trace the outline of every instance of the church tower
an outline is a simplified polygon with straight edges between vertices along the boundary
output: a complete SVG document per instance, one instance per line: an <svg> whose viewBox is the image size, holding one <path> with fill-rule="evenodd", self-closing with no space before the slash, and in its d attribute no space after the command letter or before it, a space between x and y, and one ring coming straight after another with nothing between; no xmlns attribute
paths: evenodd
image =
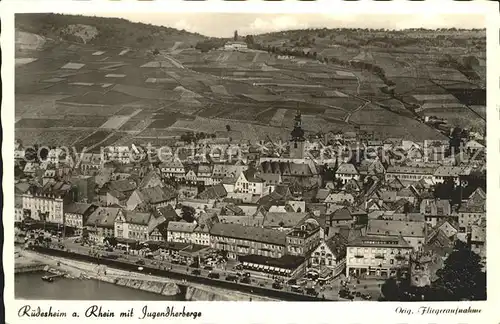
<svg viewBox="0 0 500 324"><path fill-rule="evenodd" d="M291 133L290 148L290 158L295 159L303 159L305 155L305 142L304 131L302 128L301 114L298 110L294 120L294 128Z"/></svg>

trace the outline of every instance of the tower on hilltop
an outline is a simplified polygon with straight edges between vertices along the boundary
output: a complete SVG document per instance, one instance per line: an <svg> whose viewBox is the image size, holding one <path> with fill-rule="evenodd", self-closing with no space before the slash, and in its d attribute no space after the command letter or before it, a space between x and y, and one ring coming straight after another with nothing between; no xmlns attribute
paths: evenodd
<svg viewBox="0 0 500 324"><path fill-rule="evenodd" d="M298 109L296 115L294 119L294 128L291 133L290 148L290 158L295 159L303 159L305 154L305 142L304 131L302 128L301 112Z"/></svg>

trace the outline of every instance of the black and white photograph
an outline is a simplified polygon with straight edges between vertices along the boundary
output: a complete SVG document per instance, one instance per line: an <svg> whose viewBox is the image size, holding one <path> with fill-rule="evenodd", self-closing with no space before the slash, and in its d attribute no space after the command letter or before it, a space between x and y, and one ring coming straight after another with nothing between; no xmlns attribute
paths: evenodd
<svg viewBox="0 0 500 324"><path fill-rule="evenodd" d="M15 138L3 138L15 143L13 170L14 186L7 194L14 198L13 214L4 216L4 229L14 231L14 296L21 300L150 301L256 301L383 302L487 301L486 219L487 182L486 153L487 131L486 114L486 18L478 14L379 14L198 12L101 12L79 14L52 12L15 14L15 95L13 108ZM24 316L37 311L26 306Z"/></svg>

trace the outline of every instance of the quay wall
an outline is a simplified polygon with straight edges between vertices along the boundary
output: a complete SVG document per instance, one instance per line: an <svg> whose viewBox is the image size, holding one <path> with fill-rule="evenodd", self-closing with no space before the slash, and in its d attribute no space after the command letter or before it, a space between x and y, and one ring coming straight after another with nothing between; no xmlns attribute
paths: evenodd
<svg viewBox="0 0 500 324"><path fill-rule="evenodd" d="M39 253L72 259L85 262L96 263L132 272L145 273L156 276L169 278L175 280L183 280L186 282L185 287L187 300L205 300L213 298L217 300L225 300L225 297L219 294L213 294L213 297L209 296L210 292L201 289L189 287L189 283L194 283L251 294L254 295L289 301L324 301L324 299L312 296L299 294L282 290L278 290L257 286L253 286L227 281L223 279L214 279L197 276L187 273L182 273L146 266L142 266L143 270L139 271L136 264L118 260L101 258L97 258L89 255L79 254L78 253L38 246L34 246L33 250ZM157 289L148 285L146 289ZM127 283L130 285L137 286L137 283Z"/></svg>

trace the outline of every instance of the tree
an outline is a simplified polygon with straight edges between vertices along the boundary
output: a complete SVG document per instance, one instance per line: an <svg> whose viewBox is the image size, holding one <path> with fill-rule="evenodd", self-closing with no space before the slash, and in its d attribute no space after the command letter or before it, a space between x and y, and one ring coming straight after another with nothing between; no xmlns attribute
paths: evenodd
<svg viewBox="0 0 500 324"><path fill-rule="evenodd" d="M227 125L225 126L227 131L230 132L231 130L231 129L230 125Z"/></svg>
<svg viewBox="0 0 500 324"><path fill-rule="evenodd" d="M445 266L437 272L438 279L435 283L435 288L445 300L455 301L466 300L486 300L486 273L482 271L481 259L479 255L472 251L462 242L458 240L453 251L445 261Z"/></svg>
<svg viewBox="0 0 500 324"><path fill-rule="evenodd" d="M182 206L181 209L181 217L187 222L191 223L195 221L194 214L195 216L195 210L193 207L189 206Z"/></svg>
<svg viewBox="0 0 500 324"><path fill-rule="evenodd" d="M238 39L238 32L236 29L234 32L234 38L233 36L234 41L237 41Z"/></svg>

